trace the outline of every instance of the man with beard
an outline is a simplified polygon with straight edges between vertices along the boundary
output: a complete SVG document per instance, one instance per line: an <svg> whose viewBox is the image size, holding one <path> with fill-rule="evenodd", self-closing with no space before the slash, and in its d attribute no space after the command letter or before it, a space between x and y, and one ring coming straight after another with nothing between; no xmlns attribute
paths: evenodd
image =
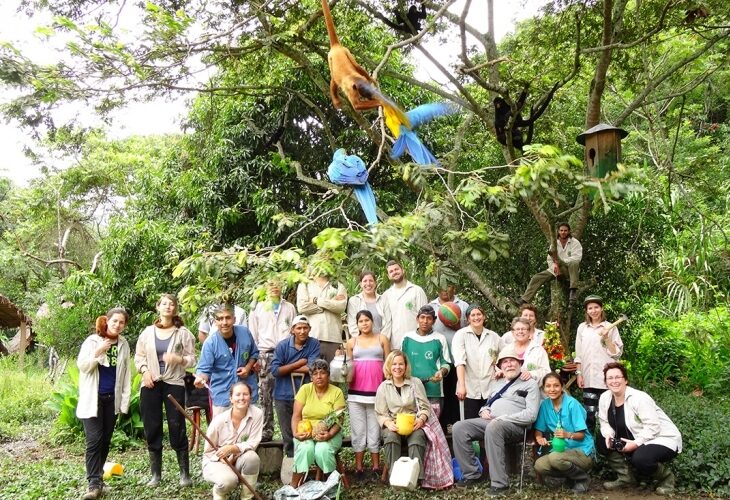
<svg viewBox="0 0 730 500"><path fill-rule="evenodd" d="M505 376L497 382L484 407L480 410L479 417L465 420L456 423L453 428L453 439L454 453L463 473L463 479L455 484L460 487L467 487L479 482L480 476L475 463L475 456L471 442L483 440L489 465L491 487L488 493L489 497L506 495L509 489L509 479L506 468L505 449L507 445L522 441L525 429L529 428L536 419L539 410L540 396L537 382L533 379L523 380L520 377L522 363L512 346L508 346L499 353L497 364Z"/></svg>
<svg viewBox="0 0 730 500"><path fill-rule="evenodd" d="M562 279L569 278L569 302L574 302L576 298L579 276L580 263L582 259L582 247L579 241L572 237L570 225L562 222L558 227L556 247L549 250L547 258L548 269L538 273L532 277L525 291L518 301L520 305L531 302L541 287L547 282L554 278Z"/></svg>
<svg viewBox="0 0 730 500"><path fill-rule="evenodd" d="M401 349L403 338L407 332L418 329L417 313L423 305L428 304L427 296L421 287L412 283L406 279L404 269L398 261L390 260L386 266L388 277L392 284L390 288L384 292L383 297L387 306L384 324L390 323L391 327L390 332L381 332L390 339L392 350Z"/></svg>

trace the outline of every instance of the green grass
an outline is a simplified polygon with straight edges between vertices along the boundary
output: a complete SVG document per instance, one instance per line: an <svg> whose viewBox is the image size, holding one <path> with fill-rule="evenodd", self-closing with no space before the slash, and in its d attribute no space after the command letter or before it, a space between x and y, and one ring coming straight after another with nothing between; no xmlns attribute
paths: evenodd
<svg viewBox="0 0 730 500"><path fill-rule="evenodd" d="M62 443L52 432L55 416L44 403L53 390L45 375L45 371L31 357L24 370L19 372L13 359L0 359L0 438L0 499L78 499L86 489L83 438L68 443ZM210 497L210 485L202 480L200 454L191 455L191 472L194 482L193 488L181 489L178 485L178 468L174 453L167 447L164 453L163 480L160 488L150 489L143 486L149 478L149 463L146 449L142 446L134 446L123 451L112 450L109 460L121 463L125 468L124 475L108 481L112 491L106 498L119 499L197 499ZM485 497L489 486L488 482L465 491L454 488L441 492L421 491L399 491L383 485L371 483L356 484L342 493L341 499L376 499L383 500L440 498L459 500ZM551 490L536 484L527 476L522 494L517 493L516 485L517 477L513 477L513 488L511 498L533 499L570 497L565 490ZM585 499L608 499L616 500L628 497L650 496L650 492L640 490L610 494L601 489L599 471L595 471L591 493L581 497ZM670 393L665 394L662 403L668 409L693 407L710 408L710 400L700 405L690 397L679 397ZM281 486L277 477L261 477L258 490L264 498L271 498L273 492ZM696 454L702 450L689 451L677 460L674 468L687 475L685 459L700 459ZM352 450L344 449L341 456L344 462L351 465L354 461ZM698 490L683 491L679 494L683 498L702 495ZM703 413L692 416L699 421L706 421L709 417ZM687 445L691 448L694 432L688 432ZM691 427L691 422L683 421L681 427ZM726 409L726 401L719 406Z"/></svg>
<svg viewBox="0 0 730 500"><path fill-rule="evenodd" d="M55 417L52 411L44 406L52 390L52 386L46 376L44 369L39 367L38 356L26 356L24 369L19 371L15 357L0 357L0 439L16 438L20 436L39 432L38 425L44 426L44 423L52 421Z"/></svg>

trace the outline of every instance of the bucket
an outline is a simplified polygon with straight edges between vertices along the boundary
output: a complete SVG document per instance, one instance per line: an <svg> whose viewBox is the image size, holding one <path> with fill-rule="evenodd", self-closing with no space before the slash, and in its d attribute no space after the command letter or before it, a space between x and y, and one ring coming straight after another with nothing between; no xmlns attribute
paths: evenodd
<svg viewBox="0 0 730 500"><path fill-rule="evenodd" d="M408 413L399 413L396 417L396 425L398 430L398 434L405 436L409 435L413 432L414 428L415 421L416 415Z"/></svg>
<svg viewBox="0 0 730 500"><path fill-rule="evenodd" d="M394 462L390 475L390 485L396 487L408 489L412 490L416 488L419 474L420 472L420 464L418 458L401 457Z"/></svg>

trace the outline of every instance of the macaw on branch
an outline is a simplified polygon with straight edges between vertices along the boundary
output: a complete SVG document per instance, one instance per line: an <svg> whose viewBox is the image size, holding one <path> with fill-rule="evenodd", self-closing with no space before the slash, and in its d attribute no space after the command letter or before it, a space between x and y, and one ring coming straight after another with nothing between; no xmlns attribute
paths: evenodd
<svg viewBox="0 0 730 500"><path fill-rule="evenodd" d="M438 164L437 159L419 139L413 129L436 118L457 113L460 109L455 104L447 103L426 103L406 112L407 121L403 120L394 112L386 107L383 108L386 125L396 139L391 152L391 158L398 159L406 150L416 163L422 165Z"/></svg>
<svg viewBox="0 0 730 500"><path fill-rule="evenodd" d="M368 172L364 162L356 155L346 155L346 150L341 148L334 152L332 163L329 166L327 172L330 179L335 184L342 185L353 186L355 195L362 208L367 220L370 225L378 223L376 211L376 201L371 187L368 182Z"/></svg>

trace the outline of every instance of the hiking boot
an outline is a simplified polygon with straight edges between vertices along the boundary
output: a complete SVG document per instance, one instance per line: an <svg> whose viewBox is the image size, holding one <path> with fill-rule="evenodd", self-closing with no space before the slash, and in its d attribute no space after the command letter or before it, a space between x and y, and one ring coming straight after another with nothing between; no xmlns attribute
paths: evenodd
<svg viewBox="0 0 730 500"><path fill-rule="evenodd" d="M675 487L675 477L671 470L664 464L660 463L653 477L658 483L655 492L660 495L670 495L674 493Z"/></svg>
<svg viewBox="0 0 730 500"><path fill-rule="evenodd" d="M150 459L151 479L146 484L147 487L155 487L159 486L161 479L162 457L162 451L151 451L150 449L149 454Z"/></svg>
<svg viewBox="0 0 730 500"><path fill-rule="evenodd" d="M98 485L89 486L89 487L86 493L82 496L82 500L96 500L102 496L102 490Z"/></svg>
<svg viewBox="0 0 730 500"><path fill-rule="evenodd" d="M571 467L567 470L564 473L570 485L569 488L575 493L583 493L589 491L590 479L588 473L584 470L572 463Z"/></svg>
<svg viewBox="0 0 730 500"><path fill-rule="evenodd" d="M180 472L179 486L184 487L188 487L192 486L192 481L189 474L189 454L188 450L182 450L180 451L176 451Z"/></svg>
<svg viewBox="0 0 730 500"><path fill-rule="evenodd" d="M603 487L608 490L613 490L625 487L635 487L637 482L633 473L623 454L614 451L610 451L607 457L608 466L617 474L617 479L613 481L608 481L603 483Z"/></svg>

